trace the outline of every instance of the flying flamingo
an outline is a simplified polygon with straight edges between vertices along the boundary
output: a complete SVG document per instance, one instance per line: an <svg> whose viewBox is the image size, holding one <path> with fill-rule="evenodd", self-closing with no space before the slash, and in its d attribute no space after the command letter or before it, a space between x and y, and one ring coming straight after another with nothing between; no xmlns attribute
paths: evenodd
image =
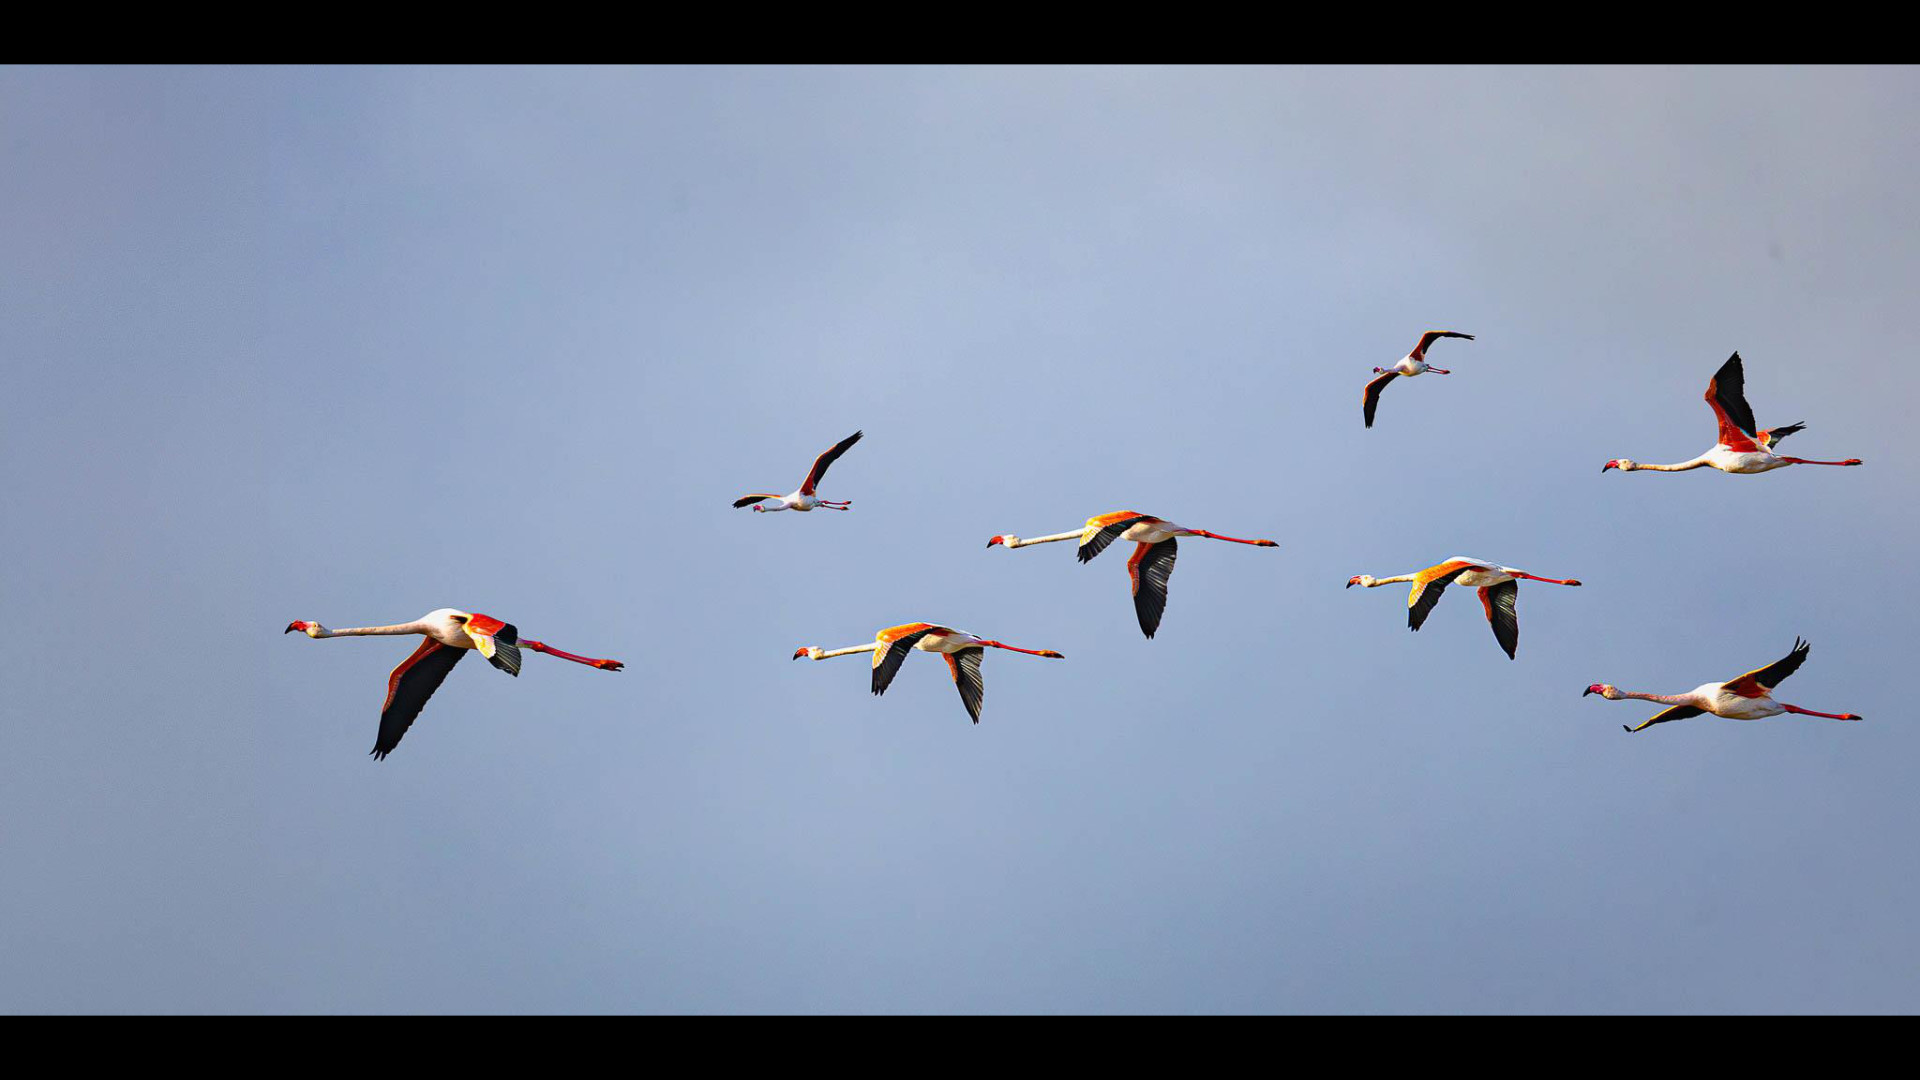
<svg viewBox="0 0 1920 1080"><path fill-rule="evenodd" d="M1581 695L1598 694L1609 700L1638 699L1672 706L1636 726L1622 726L1629 733L1641 731L1654 724L1694 717L1707 713L1733 720L1757 720L1786 713L1849 721L1862 720L1860 716L1848 713L1834 714L1814 711L1775 701L1770 696L1772 690L1800 667L1810 650L1810 645L1797 638L1793 650L1781 660L1723 683L1706 683L1687 693L1672 695L1624 692L1609 684L1591 684Z"/></svg>
<svg viewBox="0 0 1920 1080"><path fill-rule="evenodd" d="M974 723L978 725L984 692L981 663L988 647L1049 658L1064 658L1060 652L1018 648L946 627L923 622L916 622L878 630L874 643L829 651L811 646L798 648L791 659L809 658L819 660L865 652L873 652L871 692L877 696L884 693L909 652L915 649L943 654L964 704Z"/></svg>
<svg viewBox="0 0 1920 1080"><path fill-rule="evenodd" d="M814 463L804 483L794 492L784 496L761 493L746 495L733 502L732 507L739 508L751 505L755 512L776 512L787 510L807 512L819 507L844 511L850 507L850 501L831 501L818 498L814 492L827 470L844 452L861 439L864 431L857 431L820 455ZM767 500L774 500L773 505L758 505Z"/></svg>
<svg viewBox="0 0 1920 1080"><path fill-rule="evenodd" d="M608 671L621 671L624 666L620 661L582 657L551 647L539 641L519 639L516 627L487 615L446 608L433 610L415 622L395 625L329 630L317 622L292 621L283 633L300 631L315 639L352 636L421 634L426 640L391 672L373 756L382 761L397 745L429 699L467 650L477 650L495 667L517 678L521 665L520 646Z"/></svg>
<svg viewBox="0 0 1920 1080"><path fill-rule="evenodd" d="M1643 470L1677 472L1708 466L1730 473L1753 474L1797 464L1857 466L1863 463L1858 458L1841 461L1817 461L1775 454L1773 447L1778 441L1804 428L1804 422L1773 429L1756 431L1754 415L1744 396L1744 376L1742 359L1736 350L1709 382L1704 398L1715 414L1718 424L1718 442L1710 450L1689 461L1673 464L1641 464L1625 458L1609 460L1603 466L1602 472L1617 468L1623 471Z"/></svg>
<svg viewBox="0 0 1920 1080"><path fill-rule="evenodd" d="M1425 359L1425 352L1438 338L1460 338L1473 341L1473 335L1447 331L1427 331L1414 349L1390 368L1374 367L1373 372L1380 376L1366 385L1363 397L1363 414L1366 428L1372 426L1380 396L1385 386L1398 376L1414 377L1430 371L1437 374L1448 375L1452 371L1431 366Z"/></svg>
<svg viewBox="0 0 1920 1080"><path fill-rule="evenodd" d="M1078 540L1078 560L1085 564L1117 540L1132 540L1138 545L1128 564L1138 622L1147 639L1154 637L1166 605L1168 584L1178 552L1176 536L1193 536L1265 547L1278 546L1271 539L1245 540L1180 526L1155 517L1127 511L1091 517L1080 530L1024 540L1011 535L996 535L987 542L988 548L997 545L1013 548L1067 540Z"/></svg>
<svg viewBox="0 0 1920 1080"><path fill-rule="evenodd" d="M1364 574L1350 578L1346 587L1361 585L1368 588L1395 583L1414 582L1408 597L1408 624L1410 630L1418 631L1447 586L1454 583L1477 588L1484 611L1498 642L1510 659L1515 658L1518 639L1517 605L1518 580L1523 579L1576 587L1582 582L1571 579L1550 579L1487 561L1456 556L1441 563L1417 572L1386 578L1377 578Z"/></svg>

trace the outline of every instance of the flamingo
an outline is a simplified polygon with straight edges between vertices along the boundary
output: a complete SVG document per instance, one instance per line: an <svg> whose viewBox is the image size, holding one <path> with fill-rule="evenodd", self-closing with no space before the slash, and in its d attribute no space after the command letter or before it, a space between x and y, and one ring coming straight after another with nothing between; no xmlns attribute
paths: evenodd
<svg viewBox="0 0 1920 1080"><path fill-rule="evenodd" d="M1363 414L1366 428L1373 426L1374 418L1381 393L1386 385L1399 376L1413 377L1430 371L1437 374L1448 375L1452 371L1431 366L1425 359L1425 353L1435 340L1442 338L1458 338L1473 340L1473 335L1448 331L1427 331L1421 338L1415 348L1389 368L1376 367L1371 370L1380 376L1366 385L1363 397Z"/></svg>
<svg viewBox="0 0 1920 1080"><path fill-rule="evenodd" d="M1023 540L1010 534L993 536L987 543L988 548L998 545L1013 548L1067 540L1078 540L1078 561L1086 564L1116 540L1132 540L1138 545L1128 564L1139 627L1149 639L1154 637L1166 605L1168 584L1178 551L1176 537L1193 536L1264 547L1277 547L1271 539L1246 540L1190 528L1128 510L1089 518L1081 530Z"/></svg>
<svg viewBox="0 0 1920 1080"><path fill-rule="evenodd" d="M833 650L810 646L798 648L791 659L809 658L816 661L864 652L873 652L871 692L877 696L884 693L909 652L915 649L943 654L962 700L974 723L978 725L984 692L981 664L988 647L1060 660L1064 655L1056 651L1023 649L931 623L916 622L886 628L876 632L874 643Z"/></svg>
<svg viewBox="0 0 1920 1080"><path fill-rule="evenodd" d="M1711 379L1704 396L1719 424L1717 445L1696 458L1676 464L1644 464L1623 458L1606 461L1601 470L1680 472L1707 466L1729 473L1752 474L1798 464L1857 466L1863 463L1857 458L1840 461L1818 461L1779 455L1772 450L1778 441L1805 428L1804 422L1756 432L1754 416L1744 396L1744 376L1742 359L1736 350Z"/></svg>
<svg viewBox="0 0 1920 1080"><path fill-rule="evenodd" d="M1346 587L1361 585L1368 588L1395 583L1414 582L1408 597L1408 624L1410 630L1418 631L1447 586L1454 583L1477 588L1487 618L1498 642L1510 659L1515 658L1518 640L1517 603L1518 581L1522 579L1575 587L1582 585L1579 580L1543 578L1518 569L1462 556L1456 556L1439 564L1413 573L1384 578L1363 574L1350 578Z"/></svg>
<svg viewBox="0 0 1920 1080"><path fill-rule="evenodd" d="M1581 695L1598 694L1609 700L1638 699L1669 705L1667 709L1636 726L1622 726L1629 733L1638 732L1654 724L1694 717L1707 713L1733 720L1756 720L1788 713L1846 721L1857 721L1863 718L1851 713L1836 714L1814 711L1775 701L1771 697L1771 691L1800 667L1810 650L1810 645L1796 637L1795 645L1787 656L1774 663L1723 683L1706 683L1687 693L1672 695L1624 692L1609 684L1591 684Z"/></svg>
<svg viewBox="0 0 1920 1080"><path fill-rule="evenodd" d="M857 431L820 455L814 463L804 483L795 491L784 496L761 493L745 495L731 504L735 509L751 505L754 512L777 512L785 510L808 512L818 507L844 511L850 508L850 501L831 501L818 498L815 493L828 468L848 449L861 439L864 431ZM773 505L759 505L768 500L773 500Z"/></svg>
<svg viewBox="0 0 1920 1080"><path fill-rule="evenodd" d="M380 761L395 748L426 703L467 650L478 650L493 666L517 678L521 665L520 647L609 671L621 671L624 666L620 661L583 657L557 649L535 640L520 640L515 626L486 615L442 607L406 624L329 630L317 622L292 621L282 633L301 632L314 639L354 636L419 634L427 639L391 672L373 756Z"/></svg>

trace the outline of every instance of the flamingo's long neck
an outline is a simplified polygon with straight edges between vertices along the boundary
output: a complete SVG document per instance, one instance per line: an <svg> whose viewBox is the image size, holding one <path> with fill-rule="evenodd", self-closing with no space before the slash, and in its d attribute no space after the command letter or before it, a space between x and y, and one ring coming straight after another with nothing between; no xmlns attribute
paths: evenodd
<svg viewBox="0 0 1920 1080"><path fill-rule="evenodd" d="M1703 456L1686 462L1671 464L1661 464L1635 463L1633 471L1647 470L1673 472L1690 470L1709 465L1707 457Z"/></svg>
<svg viewBox="0 0 1920 1080"><path fill-rule="evenodd" d="M880 647L878 641L862 645L829 651L823 651L811 658L817 660L822 660L835 657L873 651Z"/></svg>
<svg viewBox="0 0 1920 1080"><path fill-rule="evenodd" d="M1694 699L1691 694L1665 695L1638 692L1618 691L1618 696L1613 700L1630 699L1637 699L1672 706L1694 704Z"/></svg>
<svg viewBox="0 0 1920 1080"><path fill-rule="evenodd" d="M1384 578L1380 578L1363 581L1364 585L1369 588L1386 585L1413 581L1417 575L1412 573Z"/></svg>
<svg viewBox="0 0 1920 1080"><path fill-rule="evenodd" d="M1015 539L1005 542L1004 546L1011 548L1021 547L1044 543L1071 540L1077 540L1083 535L1085 530L1081 529L1037 538L1025 539Z"/></svg>
<svg viewBox="0 0 1920 1080"><path fill-rule="evenodd" d="M310 636L318 638L346 636L429 634L431 628L425 621L417 621L406 624L367 627L332 629L321 627Z"/></svg>
<svg viewBox="0 0 1920 1080"><path fill-rule="evenodd" d="M1542 577L1523 572L1513 571L1511 575L1516 578L1563 585L1580 585L1579 581L1571 579L1554 579Z"/></svg>

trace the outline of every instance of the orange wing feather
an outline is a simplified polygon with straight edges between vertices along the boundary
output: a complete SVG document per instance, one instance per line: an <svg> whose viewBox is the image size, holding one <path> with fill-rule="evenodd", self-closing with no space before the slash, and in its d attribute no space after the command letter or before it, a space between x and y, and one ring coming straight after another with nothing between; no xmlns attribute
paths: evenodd
<svg viewBox="0 0 1920 1080"><path fill-rule="evenodd" d="M1449 583L1459 574L1470 569L1481 569L1481 565L1464 560L1450 560L1418 572L1409 593L1408 600L1410 629L1419 629Z"/></svg>

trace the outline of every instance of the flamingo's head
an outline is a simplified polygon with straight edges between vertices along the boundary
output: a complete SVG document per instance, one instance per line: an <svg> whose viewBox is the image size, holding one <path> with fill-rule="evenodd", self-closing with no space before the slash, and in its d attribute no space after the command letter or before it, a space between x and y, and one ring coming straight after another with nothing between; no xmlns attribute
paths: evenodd
<svg viewBox="0 0 1920 1080"><path fill-rule="evenodd" d="M986 546L990 547L998 545L1004 545L1017 538L1010 535L997 535L990 538Z"/></svg>
<svg viewBox="0 0 1920 1080"><path fill-rule="evenodd" d="M799 647L790 659L797 660L804 657L818 659L818 654L824 651L818 647Z"/></svg>
<svg viewBox="0 0 1920 1080"><path fill-rule="evenodd" d="M1618 469L1622 471L1631 471L1638 467L1636 462L1629 459L1613 459L1608 461L1603 465L1602 472L1614 469Z"/></svg>
<svg viewBox="0 0 1920 1080"><path fill-rule="evenodd" d="M1037 655L1048 658L1065 659L1062 653L1052 650L1038 650Z"/></svg>
<svg viewBox="0 0 1920 1080"><path fill-rule="evenodd" d="M1615 687L1609 684L1591 684L1583 693L1582 697L1593 694L1598 694L1610 700L1617 699L1619 692Z"/></svg>
<svg viewBox="0 0 1920 1080"><path fill-rule="evenodd" d="M321 627L319 623L303 621L292 621L282 633L289 633L297 631L305 633L311 637L317 637Z"/></svg>
<svg viewBox="0 0 1920 1080"><path fill-rule="evenodd" d="M1362 574L1353 577L1346 583L1346 587L1350 588L1355 585L1359 585L1371 587L1375 579L1370 575Z"/></svg>

